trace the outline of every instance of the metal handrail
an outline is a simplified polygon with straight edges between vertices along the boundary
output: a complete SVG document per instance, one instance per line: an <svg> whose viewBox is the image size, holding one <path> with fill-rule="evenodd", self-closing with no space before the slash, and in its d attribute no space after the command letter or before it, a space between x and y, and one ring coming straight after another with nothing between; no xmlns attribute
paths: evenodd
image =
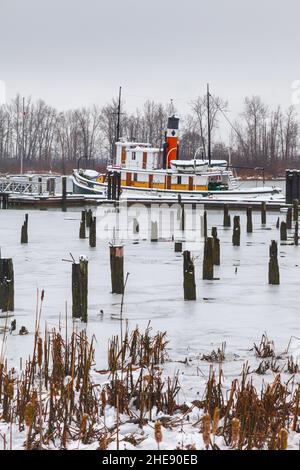
<svg viewBox="0 0 300 470"><path fill-rule="evenodd" d="M35 181L35 182L24 179L12 180L5 178L0 178L0 193L15 194L41 194L43 188L42 187L43 183Z"/></svg>

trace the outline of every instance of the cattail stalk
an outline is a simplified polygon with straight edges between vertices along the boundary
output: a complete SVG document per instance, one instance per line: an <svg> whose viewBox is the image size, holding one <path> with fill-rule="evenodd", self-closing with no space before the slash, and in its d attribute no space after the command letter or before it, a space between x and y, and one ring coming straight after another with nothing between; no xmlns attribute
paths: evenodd
<svg viewBox="0 0 300 470"><path fill-rule="evenodd" d="M236 418L233 418L231 424L232 443L233 447L235 448L238 442L240 434L240 420Z"/></svg>
<svg viewBox="0 0 300 470"><path fill-rule="evenodd" d="M210 444L210 438L211 426L211 422L210 415L209 414L205 414L202 419L203 423L203 441L206 449L208 449Z"/></svg>
<svg viewBox="0 0 300 470"><path fill-rule="evenodd" d="M160 450L160 444L162 441L163 437L161 427L161 423L158 419L155 423L154 431L155 435L155 439L158 446L158 450Z"/></svg>

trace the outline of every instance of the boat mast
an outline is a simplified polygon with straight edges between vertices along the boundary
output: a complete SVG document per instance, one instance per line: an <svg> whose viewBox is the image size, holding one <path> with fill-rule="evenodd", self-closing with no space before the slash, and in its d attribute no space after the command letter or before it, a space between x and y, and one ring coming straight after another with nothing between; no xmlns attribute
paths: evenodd
<svg viewBox="0 0 300 470"><path fill-rule="evenodd" d="M118 106L117 113L117 127L116 140L118 143L120 136L120 125L121 107L121 98L122 88L120 85L119 90Z"/></svg>
<svg viewBox="0 0 300 470"><path fill-rule="evenodd" d="M22 176L23 172L23 163L25 151L25 111L25 97L23 97L22 102L22 147L20 163L20 173Z"/></svg>
<svg viewBox="0 0 300 470"><path fill-rule="evenodd" d="M210 113L210 99L209 84L207 84L207 117L208 135L208 155L209 167L211 164L211 132Z"/></svg>
<svg viewBox="0 0 300 470"><path fill-rule="evenodd" d="M112 162L116 162L117 150L116 142L118 142L120 138L121 117L121 102L122 88L120 85L119 90L118 102L117 111L111 114L117 115L117 121L115 139L115 144L113 150L112 148L112 152L111 156Z"/></svg>

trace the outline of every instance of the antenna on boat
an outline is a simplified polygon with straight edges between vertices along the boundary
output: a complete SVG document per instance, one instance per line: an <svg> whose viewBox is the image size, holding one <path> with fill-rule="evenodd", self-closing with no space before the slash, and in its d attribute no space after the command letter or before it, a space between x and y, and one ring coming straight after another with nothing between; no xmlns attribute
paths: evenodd
<svg viewBox="0 0 300 470"><path fill-rule="evenodd" d="M210 113L210 99L209 84L207 84L207 117L208 135L208 155L209 167L211 164L211 132Z"/></svg>

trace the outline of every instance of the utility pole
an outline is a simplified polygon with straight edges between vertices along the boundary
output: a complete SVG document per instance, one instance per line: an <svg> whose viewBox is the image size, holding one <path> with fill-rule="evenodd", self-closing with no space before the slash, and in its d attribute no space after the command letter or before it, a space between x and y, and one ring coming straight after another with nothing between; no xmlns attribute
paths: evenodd
<svg viewBox="0 0 300 470"><path fill-rule="evenodd" d="M207 116L208 134L208 155L209 167L211 164L211 132L210 113L210 99L209 84L207 84Z"/></svg>
<svg viewBox="0 0 300 470"><path fill-rule="evenodd" d="M23 97L22 104L22 149L21 153L20 170L20 174L23 174L23 164L24 150L25 138L24 140L25 134L25 97Z"/></svg>

